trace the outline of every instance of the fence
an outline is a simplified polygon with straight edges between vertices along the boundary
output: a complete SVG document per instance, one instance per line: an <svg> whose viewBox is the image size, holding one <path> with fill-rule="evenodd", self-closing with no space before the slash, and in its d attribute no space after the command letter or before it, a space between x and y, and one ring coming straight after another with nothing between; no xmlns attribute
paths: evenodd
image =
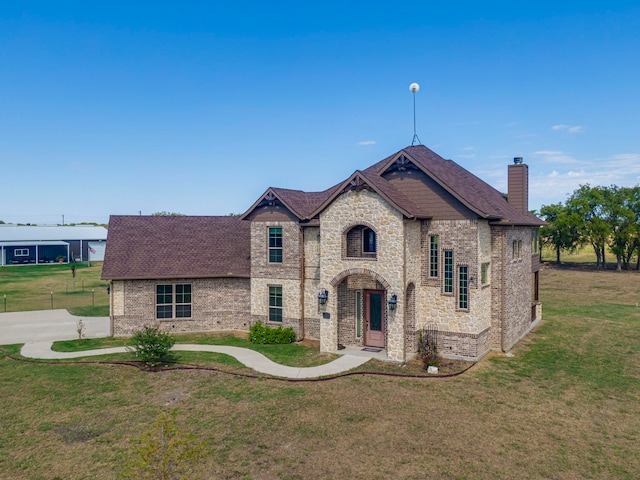
<svg viewBox="0 0 640 480"><path fill-rule="evenodd" d="M69 285L65 290L55 289L50 289L37 292L33 292L26 293L18 291L13 291L6 293L0 293L0 312L11 312L35 310L56 309L67 309L79 307L108 307L109 303L109 297L106 285L91 286L87 285L74 289Z"/></svg>

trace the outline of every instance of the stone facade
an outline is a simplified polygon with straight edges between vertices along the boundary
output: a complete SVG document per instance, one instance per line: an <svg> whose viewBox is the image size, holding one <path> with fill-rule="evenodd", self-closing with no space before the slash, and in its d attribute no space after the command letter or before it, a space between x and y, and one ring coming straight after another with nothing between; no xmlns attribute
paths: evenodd
<svg viewBox="0 0 640 480"><path fill-rule="evenodd" d="M357 191L348 191L337 197L320 215L319 225L304 226L282 215L273 220L256 219L251 222L251 278L116 281L112 282L111 304L114 334L126 334L143 323L155 321L155 288L158 283L191 283L193 296L192 319L161 320L161 324L176 332L222 330L246 330L257 321L273 325L291 326L299 338L320 339L321 351L336 352L339 346L367 346L367 329L364 300L366 291L384 291L384 347L390 360L404 362L416 353L419 334L425 328L436 329L439 350L442 355L455 358L478 359L491 350L508 350L541 319L540 302L532 303L532 272L537 266L531 247L531 227L495 226L482 219L433 220L409 221L377 193L364 189ZM282 262L270 263L268 256L270 227L282 227ZM269 286L282 287L282 322L269 322ZM468 306L460 308L459 266L468 267ZM375 232L376 248L374 254L361 254L362 235L367 228ZM444 289L444 251L452 252L452 287L450 293ZM325 288L330 295L325 306L318 305L318 293ZM437 264L433 266L432 237L437 237ZM388 307L388 300L395 294L398 301L394 311Z"/></svg>
<svg viewBox="0 0 640 480"><path fill-rule="evenodd" d="M246 330L257 321L273 326L293 327L298 339L306 338L319 340L322 352L337 352L341 346L377 346L385 350L389 360L403 363L415 355L420 332L427 328L436 338L441 356L477 360L491 350L507 351L541 319L542 308L534 293L538 267L537 253L532 250L532 228L537 228L536 219L510 210L503 196L489 187L481 187L479 178L467 186L471 189L485 188L473 199L481 203L488 198L498 213L492 214L460 200L461 186L456 193L409 158L405 152L383 167L357 173L338 187L311 194L293 190L271 189L239 220L250 224L241 238L250 237L250 256L245 257L244 277L179 280L112 280L111 310L113 334L126 334L143 323L156 321L155 287L160 283L190 283L192 287L192 318L161 320L163 325L177 332L233 329ZM282 288L282 321L270 321L270 287ZM270 258L270 230L281 229L281 257ZM319 305L318 293L327 290L328 298L324 305ZM502 220L502 209L521 222ZM449 182L466 181L467 175L458 175ZM430 156L426 161L440 165ZM440 167L453 168L449 163Z"/></svg>

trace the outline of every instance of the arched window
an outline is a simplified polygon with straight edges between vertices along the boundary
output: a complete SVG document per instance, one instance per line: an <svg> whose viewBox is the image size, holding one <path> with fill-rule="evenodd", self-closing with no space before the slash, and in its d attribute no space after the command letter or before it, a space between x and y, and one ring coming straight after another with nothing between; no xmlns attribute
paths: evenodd
<svg viewBox="0 0 640 480"><path fill-rule="evenodd" d="M356 225L346 232L343 241L344 255L349 258L375 258L377 253L377 234L373 229L365 225Z"/></svg>
<svg viewBox="0 0 640 480"><path fill-rule="evenodd" d="M376 247L376 236L375 232L371 229L367 227L363 229L363 245L362 249L363 253L368 254L375 254L377 250Z"/></svg>

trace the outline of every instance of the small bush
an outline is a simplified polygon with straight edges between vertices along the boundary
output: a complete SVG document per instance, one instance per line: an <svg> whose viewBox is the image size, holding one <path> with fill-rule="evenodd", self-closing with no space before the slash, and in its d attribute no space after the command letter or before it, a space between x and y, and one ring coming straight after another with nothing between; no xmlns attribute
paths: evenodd
<svg viewBox="0 0 640 480"><path fill-rule="evenodd" d="M170 356L169 352L175 342L174 338L170 333L161 330L159 326L146 324L139 330L135 331L131 339L132 345L127 347L129 351L131 351L149 367L155 367L168 360Z"/></svg>
<svg viewBox="0 0 640 480"><path fill-rule="evenodd" d="M292 327L288 327L284 328L281 326L274 328L264 325L259 321L250 327L249 338L250 342L258 344L284 344L293 343L296 339L296 335Z"/></svg>
<svg viewBox="0 0 640 480"><path fill-rule="evenodd" d="M436 367L440 365L440 360L439 356L437 352L437 347L434 340L432 342L428 335L424 335L421 331L418 346L418 352L424 364L424 368L427 370L429 366L436 366Z"/></svg>

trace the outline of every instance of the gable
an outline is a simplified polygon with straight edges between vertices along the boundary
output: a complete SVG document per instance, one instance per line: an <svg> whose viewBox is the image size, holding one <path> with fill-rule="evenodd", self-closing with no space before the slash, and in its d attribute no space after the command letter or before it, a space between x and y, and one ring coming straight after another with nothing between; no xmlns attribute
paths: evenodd
<svg viewBox="0 0 640 480"><path fill-rule="evenodd" d="M473 212L459 201L440 185L413 165L413 168L390 169L385 172L384 178L392 185L414 203L418 209L417 216L424 218L457 220L478 218L478 214Z"/></svg>

